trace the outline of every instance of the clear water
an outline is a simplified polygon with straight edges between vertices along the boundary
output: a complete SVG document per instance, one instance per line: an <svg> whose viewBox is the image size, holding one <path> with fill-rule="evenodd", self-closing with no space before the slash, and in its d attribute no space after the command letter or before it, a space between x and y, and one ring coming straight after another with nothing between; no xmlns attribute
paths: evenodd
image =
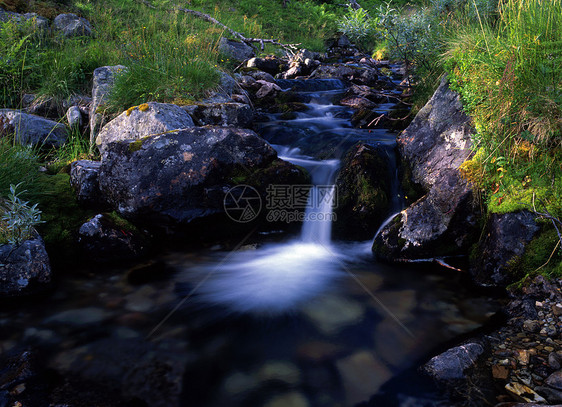
<svg viewBox="0 0 562 407"><path fill-rule="evenodd" d="M371 242L344 243L330 240L330 222L305 222L301 234L257 237L239 242L234 251L219 247L198 250L188 249L165 253L151 261L158 265L159 280L133 285L124 276L127 271L119 268L101 271L98 267L86 268L83 273L65 277L54 294L33 304L0 310L0 353L18 346L34 346L48 351L47 366L64 375L74 375L112 384L120 380L115 360L104 356L113 349L132 349L134 344L147 342L155 349L170 351L184 364L182 406L238 406L296 407L305 406L353 406L382 391L391 392L398 405L407 406L411 397L426 398L436 405L443 401L429 388L415 387L414 380L389 386L431 352L450 339L479 327L499 306L497 300L471 290L461 275L446 271L383 265L376 262L370 252ZM352 129L349 123L350 111L331 103L343 91L337 82L331 81L317 91L306 90L310 108L289 123L274 115L258 129L261 134L275 144L280 155L309 169L315 185L332 184L338 167L341 148L360 140L387 147L388 154L393 157L394 135L384 130L374 132ZM314 142L325 137L336 143L323 151L323 159L313 158L321 148ZM291 139L293 130L302 136L293 143L279 143ZM312 209L320 213L330 213L331 207L327 205ZM396 188L395 206L402 204ZM396 168L389 168L389 177L395 177Z"/></svg>

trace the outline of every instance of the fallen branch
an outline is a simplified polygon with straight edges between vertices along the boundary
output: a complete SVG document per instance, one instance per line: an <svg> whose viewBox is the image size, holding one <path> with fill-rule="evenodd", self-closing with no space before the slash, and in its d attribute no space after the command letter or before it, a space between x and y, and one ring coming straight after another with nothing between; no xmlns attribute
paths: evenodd
<svg viewBox="0 0 562 407"><path fill-rule="evenodd" d="M404 263L414 264L415 263L434 263L442 267L458 272L464 272L464 270L454 267L445 262L443 258L430 258L426 259L396 259L397 262Z"/></svg>
<svg viewBox="0 0 562 407"><path fill-rule="evenodd" d="M265 44L270 44L281 47L288 51L292 55L294 55L294 51L298 49L301 44L287 44L281 43L274 39L251 38L247 38L239 32L235 31L228 27L209 15L201 12L189 9L175 6L178 10L204 20L211 23L219 26L229 32L232 36L249 45L252 46L253 43L259 43L261 51L263 51L265 47Z"/></svg>

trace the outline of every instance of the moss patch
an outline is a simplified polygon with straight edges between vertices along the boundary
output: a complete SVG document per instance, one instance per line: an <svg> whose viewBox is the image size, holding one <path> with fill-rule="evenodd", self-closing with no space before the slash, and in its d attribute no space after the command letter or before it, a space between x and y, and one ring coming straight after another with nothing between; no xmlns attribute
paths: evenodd
<svg viewBox="0 0 562 407"><path fill-rule="evenodd" d="M70 185L70 175L62 173L53 175L40 174L39 181L42 187L42 192L33 197L33 201L38 203L38 207L42 212L42 220L46 222L36 227L46 243L47 251L52 262L56 265L68 265L76 263L79 259L76 238L77 231L82 224L95 214L93 211L81 208L78 204L73 190Z"/></svg>

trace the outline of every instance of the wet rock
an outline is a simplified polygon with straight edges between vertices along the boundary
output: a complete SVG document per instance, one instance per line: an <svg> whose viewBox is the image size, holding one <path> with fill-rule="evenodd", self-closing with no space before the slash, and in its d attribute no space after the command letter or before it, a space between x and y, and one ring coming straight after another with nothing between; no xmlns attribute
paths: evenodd
<svg viewBox="0 0 562 407"><path fill-rule="evenodd" d="M475 204L473 197L472 189L461 179L456 170L443 170L438 180L433 186L428 194L397 215L377 236L373 245L373 250L379 259L390 261L398 259L405 259L428 258L465 253L477 235L478 229L478 209Z"/></svg>
<svg viewBox="0 0 562 407"><path fill-rule="evenodd" d="M46 251L44 242L40 236L36 235L34 238L26 240L18 245L5 244L0 246L0 297L6 297L32 294L45 289L51 281L51 269L48 255Z"/></svg>
<svg viewBox="0 0 562 407"><path fill-rule="evenodd" d="M523 323L523 329L528 332L535 333L539 331L541 327L541 325L539 321L533 320L525 320Z"/></svg>
<svg viewBox="0 0 562 407"><path fill-rule="evenodd" d="M82 125L82 115L79 107L77 106L73 106L68 109L66 113L66 117L68 124L70 128L80 128Z"/></svg>
<svg viewBox="0 0 562 407"><path fill-rule="evenodd" d="M105 262L124 261L134 259L140 257L145 254L148 248L148 239L143 233L130 223L113 215L105 214L98 214L83 224L78 231L78 241L83 251L88 257L97 262Z"/></svg>
<svg viewBox="0 0 562 407"><path fill-rule="evenodd" d="M548 357L548 361L550 368L555 369L553 370L558 370L562 368L562 352L557 353L555 352L551 352Z"/></svg>
<svg viewBox="0 0 562 407"><path fill-rule="evenodd" d="M344 106L350 107L354 109L372 109L376 107L376 103L375 103L368 99L363 97L357 96L348 96L342 99L341 99L339 103Z"/></svg>
<svg viewBox="0 0 562 407"><path fill-rule="evenodd" d="M257 90L260 88L261 84L258 84L256 79L249 75L243 75L238 79L238 83L242 88L246 89Z"/></svg>
<svg viewBox="0 0 562 407"><path fill-rule="evenodd" d="M80 347L61 351L53 357L49 366L63 376L72 376L84 381L102 384L109 391L115 391L119 393L127 400L136 400L151 406L164 407L174 407L180 405L180 399L183 388L183 378L188 357L183 344L169 341L163 343L159 346L148 342L143 339L127 338L129 339L107 338L88 343Z"/></svg>
<svg viewBox="0 0 562 407"><path fill-rule="evenodd" d="M238 62L242 62L246 60L255 56L253 48L245 43L234 40L231 40L221 36L220 42L219 40L218 50L229 58L230 58Z"/></svg>
<svg viewBox="0 0 562 407"><path fill-rule="evenodd" d="M106 205L103 200L99 187L99 173L101 165L101 161L79 160L71 163L70 178L70 182L75 191L77 199L80 204L92 207L98 207L102 208Z"/></svg>
<svg viewBox="0 0 562 407"><path fill-rule="evenodd" d="M12 391L14 387L26 382L34 377L38 374L37 369L38 368L36 355L31 351L27 350L20 353L3 358L2 363L0 365L0 391Z"/></svg>
<svg viewBox="0 0 562 407"><path fill-rule="evenodd" d="M452 348L433 358L422 367L422 371L432 377L439 387L445 391L452 400L465 400L474 397L484 404L491 402L495 397L495 391L493 388L491 371L487 369L484 363L487 356L486 347L484 343L474 341Z"/></svg>
<svg viewBox="0 0 562 407"><path fill-rule="evenodd" d="M251 127L254 117L254 112L250 106L246 104L236 103L219 103L207 104L199 103L199 104L183 106L182 108L185 110L201 125L229 126L243 128L247 128Z"/></svg>
<svg viewBox="0 0 562 407"><path fill-rule="evenodd" d="M489 286L504 286L510 283L510 265L524 254L527 245L539 230L538 226L535 222L535 215L528 211L521 211L516 213L498 214L492 214L487 224L485 236L478 248L477 253L471 266L471 273L478 284Z"/></svg>
<svg viewBox="0 0 562 407"><path fill-rule="evenodd" d="M112 315L100 308L90 307L75 309L60 312L50 316L45 321L46 324L58 324L74 326L82 326L99 324L111 316Z"/></svg>
<svg viewBox="0 0 562 407"><path fill-rule="evenodd" d="M364 316L364 309L358 303L336 296L324 296L306 304L303 308L303 312L317 327L322 332L329 335L337 332L346 326L355 324L362 320Z"/></svg>
<svg viewBox="0 0 562 407"><path fill-rule="evenodd" d="M310 405L307 399L302 393L295 392L288 393L276 396L266 403L264 407L306 407L310 406Z"/></svg>
<svg viewBox="0 0 562 407"><path fill-rule="evenodd" d="M388 161L384 150L361 143L353 147L346 155L342 163L341 168L336 180L336 186L338 194L337 208L335 208L336 220L333 226L333 235L339 238L347 238L355 240L363 240L372 238L373 233L384 220L390 209L390 189Z"/></svg>
<svg viewBox="0 0 562 407"><path fill-rule="evenodd" d="M354 84L370 86L377 86L378 74L377 69L365 66L361 67L340 64L332 64L328 65L320 65L310 76L311 79L327 79L329 78L338 79L354 83Z"/></svg>
<svg viewBox="0 0 562 407"><path fill-rule="evenodd" d="M256 68L260 70L268 73L272 75L279 73L281 62L277 57L273 56L267 56L264 58L252 58L247 62L246 66L249 68Z"/></svg>
<svg viewBox="0 0 562 407"><path fill-rule="evenodd" d="M276 81L273 76L268 73L260 71L252 71L247 73L247 75L257 81L263 81L272 83L276 84Z"/></svg>
<svg viewBox="0 0 562 407"><path fill-rule="evenodd" d="M107 101L108 96L115 82L117 76L126 72L127 68L122 65L117 65L113 66L107 66L96 68L93 73L92 101L90 105L89 115L90 137L90 142L92 145L95 141L99 130L106 121L107 117L103 106Z"/></svg>
<svg viewBox="0 0 562 407"><path fill-rule="evenodd" d="M383 384L392 377L392 373L386 365L370 352L362 351L343 359L337 360L336 365L342 379L346 395L346 405L355 405L356 403L368 400L372 394L376 393Z"/></svg>
<svg viewBox="0 0 562 407"><path fill-rule="evenodd" d="M6 109L0 109L0 137L9 134L15 134L15 141L22 145L30 145L38 147L57 147L62 145L66 140L68 135L66 126L60 123L37 116L16 110Z"/></svg>
<svg viewBox="0 0 562 407"><path fill-rule="evenodd" d="M437 381L446 382L466 379L467 377L465 372L469 369L474 367L479 359L484 353L484 346L479 343L467 343L467 344L452 348L441 354L432 358L428 363L423 366L423 370Z"/></svg>
<svg viewBox="0 0 562 407"><path fill-rule="evenodd" d="M545 384L546 384L551 387L558 390L562 390L562 370L553 373L548 377L545 380Z"/></svg>
<svg viewBox="0 0 562 407"><path fill-rule="evenodd" d="M281 89L277 84L269 82L267 82L263 80L258 80L257 83L261 85L259 89L255 94L256 98L261 99L268 97L272 98L276 96L281 90Z"/></svg>
<svg viewBox="0 0 562 407"><path fill-rule="evenodd" d="M54 19L53 24L53 29L61 33L64 37L88 36L92 36L92 29L90 23L85 19L69 13L70 14L63 14L59 15Z"/></svg>
<svg viewBox="0 0 562 407"><path fill-rule="evenodd" d="M124 112L103 127L96 139L96 144L103 154L108 143L125 140L134 141L148 136L160 134L179 129L189 128L194 126L191 116L184 110L178 106L171 104L166 104L154 102L150 102L130 109Z"/></svg>
<svg viewBox="0 0 562 407"><path fill-rule="evenodd" d="M233 396L236 396L252 390L256 388L259 384L259 381L252 375L247 374L240 372L236 372L231 375L225 379L224 384L224 389Z"/></svg>
<svg viewBox="0 0 562 407"><path fill-rule="evenodd" d="M279 381L293 385L297 385L301 380L299 368L287 362L279 361L273 361L266 364L258 371L256 376L261 382L272 381Z"/></svg>

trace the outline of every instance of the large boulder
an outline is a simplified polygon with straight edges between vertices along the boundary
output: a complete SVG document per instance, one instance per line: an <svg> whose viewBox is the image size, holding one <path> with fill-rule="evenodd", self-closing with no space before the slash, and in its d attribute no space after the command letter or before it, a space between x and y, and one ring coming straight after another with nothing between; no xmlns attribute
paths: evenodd
<svg viewBox="0 0 562 407"><path fill-rule="evenodd" d="M413 181L420 183L427 191L434 185L441 172L448 169L457 169L470 156L472 147L471 136L474 131L471 125L469 117L464 113L460 96L449 88L447 78L444 77L435 93L425 106L418 113L407 129L403 131L397 139L403 159L407 161L411 169Z"/></svg>
<svg viewBox="0 0 562 407"><path fill-rule="evenodd" d="M444 78L430 101L422 108L408 128L398 138L399 150L403 160L411 171L413 182L420 185L428 193L401 213L381 231L374 241L373 250L379 258L390 261L398 259L411 259L449 255L465 254L476 235L480 213L474 199L472 188L459 174L458 168L471 154L471 130L469 118L463 112L459 95L449 89L447 80Z"/></svg>
<svg viewBox="0 0 562 407"><path fill-rule="evenodd" d="M88 36L92 36L92 29L90 23L85 19L78 16L74 14L68 13L70 14L63 14L59 15L54 19L53 24L53 29L61 33L65 37Z"/></svg>
<svg viewBox="0 0 562 407"><path fill-rule="evenodd" d="M49 25L49 21L47 18L40 16L36 13L29 13L21 14L4 10L0 7L0 22L4 22L11 21L17 24L26 23L31 22L32 27L39 32L44 33L48 31Z"/></svg>
<svg viewBox="0 0 562 407"><path fill-rule="evenodd" d="M232 59L238 62L242 62L246 60L255 56L254 49L250 46L243 42L232 40L222 37L219 41L218 50L227 57Z"/></svg>
<svg viewBox="0 0 562 407"><path fill-rule="evenodd" d="M129 109L103 127L96 139L96 144L101 152L104 152L107 144L112 142L124 140L130 140L134 141L147 136L159 134L178 129L182 129L195 126L191 117L184 109L176 105L153 102L149 102Z"/></svg>
<svg viewBox="0 0 562 407"><path fill-rule="evenodd" d="M333 233L335 237L357 240L372 238L374 232L386 217L390 208L390 183L388 159L383 149L360 143L349 151L342 163L342 167L336 181L338 201L335 211L337 219L333 227Z"/></svg>
<svg viewBox="0 0 562 407"><path fill-rule="evenodd" d="M122 65L117 65L115 66L107 66L96 68L93 73L92 101L90 105L89 117L90 133L90 144L93 144L96 138L98 131L106 120L105 110L103 106L107 101L108 96L114 85L116 77L120 74L126 72L127 68Z"/></svg>
<svg viewBox="0 0 562 407"><path fill-rule="evenodd" d="M460 176L456 170L442 171L440 177L427 194L399 214L376 236L373 246L373 250L379 259L387 261L427 258L459 254L467 251L477 234L478 218L478 209L475 204L472 190Z"/></svg>
<svg viewBox="0 0 562 407"><path fill-rule="evenodd" d="M21 112L22 111L7 109L0 109L0 136L11 134L15 135L16 142L23 145L31 145L41 147L57 147L63 144L66 140L68 135L66 126L60 123L37 116Z"/></svg>
<svg viewBox="0 0 562 407"><path fill-rule="evenodd" d="M282 61L278 58L274 56L267 56L263 58L252 58L247 62L246 66L249 68L255 68L262 71L266 72L272 75L276 75L279 71L282 64Z"/></svg>
<svg viewBox="0 0 562 407"><path fill-rule="evenodd" d="M491 214L486 226L484 238L477 247L471 266L471 273L478 284L486 286L504 286L512 282L512 275L509 268L523 255L528 244L539 230L539 226L535 223L536 215L528 211L521 211L516 213L498 214Z"/></svg>
<svg viewBox="0 0 562 407"><path fill-rule="evenodd" d="M254 112L249 105L240 103L200 103L192 105L183 106L183 109L187 111L200 125L229 126L243 128L249 128L253 122Z"/></svg>
<svg viewBox="0 0 562 407"><path fill-rule="evenodd" d="M100 173L100 188L105 198L122 216L158 226L169 225L190 225L218 217L224 224L227 220L222 206L225 195L232 186L243 183L251 183L252 179L260 179L264 190L268 182L273 183L283 178L278 171L267 171L274 167L282 173L295 171L301 173L293 165L289 168L276 167L276 153L271 146L251 130L221 127L205 127L184 129L134 141L119 141L110 143L106 146ZM264 172L270 174L268 180L256 176ZM222 225L223 233L226 225Z"/></svg>
<svg viewBox="0 0 562 407"><path fill-rule="evenodd" d="M51 281L51 271L49 259L45 247L44 243L40 236L37 235L33 238L25 241L18 245L5 244L0 246L0 296L18 296L33 293L42 289Z"/></svg>

